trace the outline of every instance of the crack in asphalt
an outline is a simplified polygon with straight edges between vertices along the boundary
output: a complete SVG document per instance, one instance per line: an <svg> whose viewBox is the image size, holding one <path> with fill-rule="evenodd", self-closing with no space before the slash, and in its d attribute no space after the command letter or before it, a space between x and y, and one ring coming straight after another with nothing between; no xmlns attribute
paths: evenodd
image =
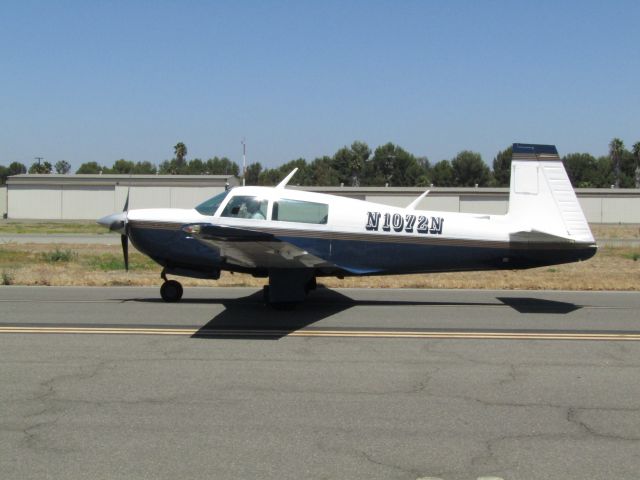
<svg viewBox="0 0 640 480"><path fill-rule="evenodd" d="M89 372L67 373L54 376L40 383L37 387L44 390L26 401L42 402L43 405L41 409L33 413L23 415L23 419L30 420L49 415L53 417L48 420L42 420L31 424L22 429L24 436L23 445L28 449L41 452L45 451L56 453L69 453L71 449L60 449L46 442L42 437L42 430L56 425L60 418L60 413L68 409L64 408L65 400L58 401L53 397L57 394L56 389L56 384L72 381L79 381L83 382L95 378L102 371L106 368L106 362L99 362ZM81 366L81 370L87 366Z"/></svg>

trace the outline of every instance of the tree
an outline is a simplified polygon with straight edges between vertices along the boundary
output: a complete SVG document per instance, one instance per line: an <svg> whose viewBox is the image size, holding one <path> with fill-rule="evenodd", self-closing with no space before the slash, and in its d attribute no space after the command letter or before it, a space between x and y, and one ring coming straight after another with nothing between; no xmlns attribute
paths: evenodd
<svg viewBox="0 0 640 480"><path fill-rule="evenodd" d="M409 153L400 147L390 142L376 149L372 158L366 165L365 172L365 184L369 185L410 186L414 186L418 183L418 179L422 176L428 173L425 167L418 162L415 156Z"/></svg>
<svg viewBox="0 0 640 480"><path fill-rule="evenodd" d="M160 163L159 168L159 174L164 175L173 175L178 174L178 167L175 159L170 160L166 160Z"/></svg>
<svg viewBox="0 0 640 480"><path fill-rule="evenodd" d="M487 165L483 162L480 154L475 152L465 150L461 152L452 160L451 164L454 174L455 186L485 186L489 183L490 177L490 171Z"/></svg>
<svg viewBox="0 0 640 480"><path fill-rule="evenodd" d="M333 167L333 163L334 159L332 157L325 156L317 158L309 165L310 172L311 184L317 186L336 186L341 183L341 179L337 171Z"/></svg>
<svg viewBox="0 0 640 480"><path fill-rule="evenodd" d="M66 161L62 160L55 163L55 170L57 174L67 174L69 173L71 169L71 165Z"/></svg>
<svg viewBox="0 0 640 480"><path fill-rule="evenodd" d="M614 166L614 172L615 188L620 188L620 176L621 172L620 165L622 155L624 150L624 146L623 141L618 138L611 139L609 146L609 153Z"/></svg>
<svg viewBox="0 0 640 480"><path fill-rule="evenodd" d="M313 185L312 172L310 167L304 158L300 158L286 163L277 168L271 169L264 169L260 174L258 180L258 185L270 186L275 185L282 181L294 168L298 168L298 170L290 182L291 185Z"/></svg>
<svg viewBox="0 0 640 480"><path fill-rule="evenodd" d="M633 188L635 185L635 177L636 161L634 156L632 152L624 148L620 160L620 188Z"/></svg>
<svg viewBox="0 0 640 480"><path fill-rule="evenodd" d="M252 163L246 167L245 182L246 185L258 185L260 175L262 171L262 165L258 162Z"/></svg>
<svg viewBox="0 0 640 480"><path fill-rule="evenodd" d="M133 174L157 174L157 169L155 165L148 161L144 161L142 162L137 162L133 169Z"/></svg>
<svg viewBox="0 0 640 480"><path fill-rule="evenodd" d="M349 148L345 146L337 151L333 158L332 167L339 177L341 183L353 186L360 186L360 177L371 154L371 150L366 143L355 140Z"/></svg>
<svg viewBox="0 0 640 480"><path fill-rule="evenodd" d="M593 156L587 153L573 153L564 156L562 160L566 169L569 178L574 188L593 188L607 181L603 178L597 178L598 174L597 161Z"/></svg>
<svg viewBox="0 0 640 480"><path fill-rule="evenodd" d="M187 149L186 145L182 142L178 142L174 147L175 157L176 163L178 167L180 167L184 166L185 162L185 158L187 154Z"/></svg>
<svg viewBox="0 0 640 480"><path fill-rule="evenodd" d="M614 175L612 161L610 157L607 155L598 158L596 162L596 172L594 176L597 182L595 186L597 188L610 188L610 186L614 184Z"/></svg>
<svg viewBox="0 0 640 480"><path fill-rule="evenodd" d="M49 174L51 173L53 168L51 164L47 161L43 161L45 162L35 162L30 166L29 171L30 174Z"/></svg>
<svg viewBox="0 0 640 480"><path fill-rule="evenodd" d="M258 185L269 186L273 186L277 184L281 179L281 177L279 169L265 169L260 173L258 181Z"/></svg>
<svg viewBox="0 0 640 480"><path fill-rule="evenodd" d="M493 161L493 176L496 186L501 187L509 186L510 182L512 154L512 148L511 146L502 151L499 151Z"/></svg>
<svg viewBox="0 0 640 480"><path fill-rule="evenodd" d="M124 159L120 159L115 161L110 171L111 173L118 174L132 174L135 166L133 161L129 161Z"/></svg>
<svg viewBox="0 0 640 480"><path fill-rule="evenodd" d="M432 172L432 179L435 186L444 187L449 187L454 185L454 172L450 162L447 160L442 160L434 165Z"/></svg>
<svg viewBox="0 0 640 480"><path fill-rule="evenodd" d="M421 157L417 157L416 161L420 169L421 170L416 179L415 185L420 187L429 186L432 182L432 171L429 160L426 156Z"/></svg>
<svg viewBox="0 0 640 480"><path fill-rule="evenodd" d="M312 179L312 171L304 158L298 158L298 159L287 162L277 169L278 174L276 183L278 183L284 179L294 168L298 168L298 170L294 176L290 181L291 186L292 185L308 186L313 184Z"/></svg>
<svg viewBox="0 0 640 480"><path fill-rule="evenodd" d="M635 159L634 180L635 188L640 188L640 142L636 142L632 148L632 152Z"/></svg>
<svg viewBox="0 0 640 480"><path fill-rule="evenodd" d="M9 175L8 169L5 167L1 165L0 166L0 184L5 184L6 182L6 180Z"/></svg>
<svg viewBox="0 0 640 480"><path fill-rule="evenodd" d="M238 176L240 171L240 167L234 162L225 157L220 158L216 156L207 160L205 167L206 173L212 175L233 175ZM246 178L245 181L246 184Z"/></svg>
<svg viewBox="0 0 640 480"><path fill-rule="evenodd" d="M80 166L76 172L76 174L98 174L102 173L105 169L96 162L92 161L93 162L88 162L84 163Z"/></svg>
<svg viewBox="0 0 640 480"><path fill-rule="evenodd" d="M25 165L19 162L13 162L9 165L8 170L8 176L11 176L28 173Z"/></svg>
<svg viewBox="0 0 640 480"><path fill-rule="evenodd" d="M202 175L206 173L206 165L201 159L197 158L188 162L187 169L186 173L193 175Z"/></svg>

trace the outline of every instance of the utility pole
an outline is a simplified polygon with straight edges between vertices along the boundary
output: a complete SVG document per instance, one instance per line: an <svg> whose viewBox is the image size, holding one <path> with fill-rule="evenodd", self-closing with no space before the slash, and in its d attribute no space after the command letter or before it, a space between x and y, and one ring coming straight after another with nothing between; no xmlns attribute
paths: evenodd
<svg viewBox="0 0 640 480"><path fill-rule="evenodd" d="M242 178L242 185L245 186L246 168L246 142L244 136L241 142L241 143L243 147L243 157Z"/></svg>
<svg viewBox="0 0 640 480"><path fill-rule="evenodd" d="M36 159L38 161L38 165L42 164L41 163L41 159L42 161L44 157L41 157L37 156L33 158Z"/></svg>

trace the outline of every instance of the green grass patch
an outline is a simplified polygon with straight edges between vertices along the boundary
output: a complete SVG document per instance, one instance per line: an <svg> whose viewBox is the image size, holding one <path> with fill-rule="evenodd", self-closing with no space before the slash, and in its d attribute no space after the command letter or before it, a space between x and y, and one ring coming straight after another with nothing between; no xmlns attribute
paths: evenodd
<svg viewBox="0 0 640 480"><path fill-rule="evenodd" d="M630 253L625 253L622 255L623 257L634 261L638 261L640 258L640 252L628 252Z"/></svg>
<svg viewBox="0 0 640 480"><path fill-rule="evenodd" d="M99 225L95 221L79 222L18 222L0 222L0 234L104 234L109 233L107 229Z"/></svg>
<svg viewBox="0 0 640 480"><path fill-rule="evenodd" d="M107 254L102 254L84 257L82 263L92 270L110 271L125 270L123 255ZM157 264L152 260L140 254L135 254L130 256L129 261L129 270L151 270L157 268Z"/></svg>
<svg viewBox="0 0 640 480"><path fill-rule="evenodd" d="M34 261L34 257L35 255L31 252L23 250L7 250L0 248L0 266L14 265L19 264L30 263Z"/></svg>
<svg viewBox="0 0 640 480"><path fill-rule="evenodd" d="M64 262L66 263L77 259L78 255L77 253L69 249L62 249L56 248L55 250L41 253L42 260L48 263L59 263Z"/></svg>

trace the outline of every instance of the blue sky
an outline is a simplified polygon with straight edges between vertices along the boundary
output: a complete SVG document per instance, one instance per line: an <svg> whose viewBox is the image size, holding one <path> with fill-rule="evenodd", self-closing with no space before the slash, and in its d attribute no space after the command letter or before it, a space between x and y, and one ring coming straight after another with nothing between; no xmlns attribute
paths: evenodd
<svg viewBox="0 0 640 480"><path fill-rule="evenodd" d="M331 156L338 148L359 139L374 147L390 141L435 162L465 149L478 150L490 165L495 153L515 141L556 144L561 154L578 151L605 154L611 137L620 137L628 147L640 139L640 1L315 1L235 1L223 2L161 1L1 2L0 15L0 165L19 160L29 166L38 155L53 163L64 158L75 168L88 160L110 165L119 158L158 163L173 156L172 146L180 140L187 144L189 158L219 155L241 162L241 139L246 136L248 160L271 167L299 157Z"/></svg>

